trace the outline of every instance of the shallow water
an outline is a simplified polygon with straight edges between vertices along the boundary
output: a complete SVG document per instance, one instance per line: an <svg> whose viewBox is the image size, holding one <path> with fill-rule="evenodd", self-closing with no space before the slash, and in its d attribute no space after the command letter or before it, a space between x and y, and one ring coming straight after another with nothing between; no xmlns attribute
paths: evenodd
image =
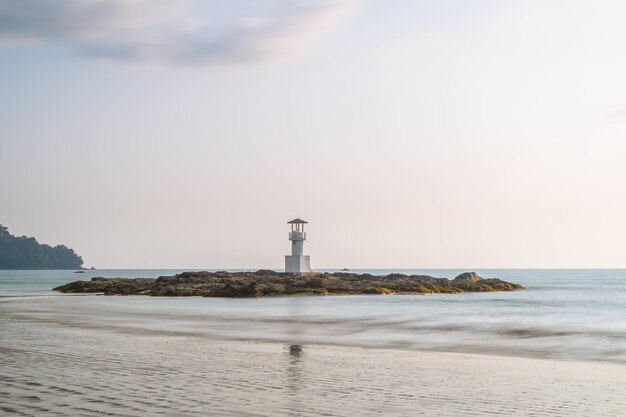
<svg viewBox="0 0 626 417"><path fill-rule="evenodd" d="M476 270L482 277L497 277L522 284L528 289L514 292L383 296L375 295L312 297L282 297L251 299L230 299L187 297L130 297L75 296L71 299L50 291L54 286L75 280L84 280L96 276L154 277L173 274L182 270L101 270L75 274L70 271L0 271L0 297L10 303L25 297L32 298L29 302L3 306L5 310L34 314L47 320L70 322L77 326L99 326L103 328L129 329L225 339L312 343L424 350L436 350L566 359L596 360L626 363L626 270ZM463 270L421 270L353 270L360 273L386 274L392 272L423 274L451 278Z"/></svg>

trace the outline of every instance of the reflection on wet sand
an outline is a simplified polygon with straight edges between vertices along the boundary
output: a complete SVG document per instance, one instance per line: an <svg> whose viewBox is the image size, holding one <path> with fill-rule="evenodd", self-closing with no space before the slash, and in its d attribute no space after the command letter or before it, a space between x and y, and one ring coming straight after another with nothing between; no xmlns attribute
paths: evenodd
<svg viewBox="0 0 626 417"><path fill-rule="evenodd" d="M289 344L286 357L286 374L287 378L286 385L288 394L290 398L289 403L289 416L300 416L303 406L300 394L304 384L303 365L303 346L301 342L304 328L297 319L288 324L289 327L287 331L292 342ZM289 305L289 313L292 318L296 318L302 315L304 311L303 305L299 302L299 298L291 298Z"/></svg>
<svg viewBox="0 0 626 417"><path fill-rule="evenodd" d="M300 396L300 392L305 384L303 371L304 361L303 349L302 345L296 344L289 345L288 355L286 357L286 373L287 379L286 384L287 392L290 398L289 405L289 416L297 416L301 415L300 412L303 408L303 402Z"/></svg>
<svg viewBox="0 0 626 417"><path fill-rule="evenodd" d="M301 356L303 352L303 348L302 345L297 344L293 344L289 346L289 352L291 356L297 356L295 357Z"/></svg>

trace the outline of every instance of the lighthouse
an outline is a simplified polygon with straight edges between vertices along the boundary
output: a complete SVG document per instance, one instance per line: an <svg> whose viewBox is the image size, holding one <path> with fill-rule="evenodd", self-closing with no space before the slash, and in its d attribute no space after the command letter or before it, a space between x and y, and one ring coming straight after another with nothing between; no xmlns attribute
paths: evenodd
<svg viewBox="0 0 626 417"><path fill-rule="evenodd" d="M285 256L285 272L297 274L312 272L310 265L310 256L306 255L303 255L303 244L306 239L306 234L304 231L304 226L307 222L298 218L297 218L288 222L291 226L291 230L289 234L289 239L291 242L292 254Z"/></svg>

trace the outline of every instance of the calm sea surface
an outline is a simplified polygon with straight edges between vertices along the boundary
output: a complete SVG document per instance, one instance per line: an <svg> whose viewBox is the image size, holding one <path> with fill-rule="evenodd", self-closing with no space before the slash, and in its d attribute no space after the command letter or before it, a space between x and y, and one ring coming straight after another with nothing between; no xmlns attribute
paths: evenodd
<svg viewBox="0 0 626 417"><path fill-rule="evenodd" d="M228 299L195 297L81 296L61 295L50 290L54 287L75 280L85 280L95 276L114 277L155 277L174 274L183 270L99 270L76 274L71 271L0 271L0 302L20 304L24 298L47 307L50 314L74 314L68 306L75 306L75 316L95 326L109 324L148 331L167 331L213 338L386 347L409 349L454 351L508 355L608 361L626 364L626 270L608 269L591 270L488 269L475 271L484 277L496 277L523 284L527 290L512 292L422 295L298 297L282 297L251 299ZM385 270L362 269L351 272L421 274L451 278L464 271L443 269Z"/></svg>

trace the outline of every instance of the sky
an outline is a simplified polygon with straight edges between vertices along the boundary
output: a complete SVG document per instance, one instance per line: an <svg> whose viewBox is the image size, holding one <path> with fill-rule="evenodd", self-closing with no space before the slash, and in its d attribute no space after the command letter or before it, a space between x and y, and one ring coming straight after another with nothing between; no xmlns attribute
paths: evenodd
<svg viewBox="0 0 626 417"><path fill-rule="evenodd" d="M13 234L35 236L40 242L74 247L88 266L100 268L282 268L290 250L287 221L297 217L309 220L305 250L314 268L626 268L626 3L620 0L442 0L349 1L293 0L172 1L156 0L0 0L0 220Z"/></svg>

